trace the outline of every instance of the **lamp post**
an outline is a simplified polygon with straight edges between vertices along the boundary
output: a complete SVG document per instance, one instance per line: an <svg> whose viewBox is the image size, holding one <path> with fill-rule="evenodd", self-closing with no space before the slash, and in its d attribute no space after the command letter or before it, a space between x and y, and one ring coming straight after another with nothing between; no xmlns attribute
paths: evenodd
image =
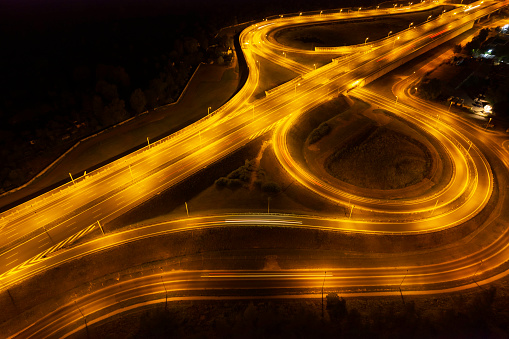
<svg viewBox="0 0 509 339"><path fill-rule="evenodd" d="M389 38L389 37L392 32L393 31L389 31L387 38Z"/></svg>
<svg viewBox="0 0 509 339"><path fill-rule="evenodd" d="M439 199L437 199L435 204L434 207L431 212L430 217L432 216L437 206Z"/></svg>
<svg viewBox="0 0 509 339"><path fill-rule="evenodd" d="M52 243L54 245L55 243L49 234L46 228L45 227L45 226L42 227L44 231L45 232Z"/></svg>
<svg viewBox="0 0 509 339"><path fill-rule="evenodd" d="M358 16L360 13L360 11L362 7L359 7L358 12Z"/></svg>
<svg viewBox="0 0 509 339"><path fill-rule="evenodd" d="M87 338L88 336L88 326L87 321L83 313L79 307L77 305L76 301L74 301L75 305L78 309L82 316L84 320L87 333Z"/></svg>
<svg viewBox="0 0 509 339"><path fill-rule="evenodd" d="M393 44L393 49L395 45L395 43L398 39L399 40L400 37L399 36L395 38Z"/></svg>
<svg viewBox="0 0 509 339"><path fill-rule="evenodd" d="M398 100L398 96L396 96L395 104L397 104Z"/></svg>
<svg viewBox="0 0 509 339"><path fill-rule="evenodd" d="M314 65L314 69L316 70L316 64L312 64Z"/></svg>
<svg viewBox="0 0 509 339"><path fill-rule="evenodd" d="M492 119L493 118L489 118L489 120L487 124L486 123L485 131L487 129Z"/></svg>
<svg viewBox="0 0 509 339"><path fill-rule="evenodd" d="M366 43L369 38L368 36L365 40L364 44L366 45Z"/></svg>
<svg viewBox="0 0 509 339"><path fill-rule="evenodd" d="M324 301L323 297L324 293L324 286L326 275L326 270L324 273L324 279L322 285L322 319L324 316L324 305L323 301Z"/></svg>
<svg viewBox="0 0 509 339"><path fill-rule="evenodd" d="M429 21L429 20L432 16L433 15L429 15L426 21L426 22Z"/></svg>
<svg viewBox="0 0 509 339"><path fill-rule="evenodd" d="M297 86L300 86L300 83L296 83L298 84L295 84L294 91L294 96L296 96L296 90Z"/></svg>
<svg viewBox="0 0 509 339"><path fill-rule="evenodd" d="M166 297L165 302L165 310L167 310L167 300L168 296L167 289L166 289L164 281L162 276L161 275L161 280L164 288L165 290Z"/></svg>
<svg viewBox="0 0 509 339"><path fill-rule="evenodd" d="M129 168L130 174L132 181L133 183L134 181L134 180L132 172L131 166L129 163Z"/></svg>
<svg viewBox="0 0 509 339"><path fill-rule="evenodd" d="M452 105L453 101L451 99L450 104L448 110L449 112Z"/></svg>
<svg viewBox="0 0 509 339"><path fill-rule="evenodd" d="M208 114L207 115L211 114L210 113L210 111L211 107L208 107Z"/></svg>
<svg viewBox="0 0 509 339"><path fill-rule="evenodd" d="M410 23L408 28L409 28L415 23L412 22Z"/></svg>

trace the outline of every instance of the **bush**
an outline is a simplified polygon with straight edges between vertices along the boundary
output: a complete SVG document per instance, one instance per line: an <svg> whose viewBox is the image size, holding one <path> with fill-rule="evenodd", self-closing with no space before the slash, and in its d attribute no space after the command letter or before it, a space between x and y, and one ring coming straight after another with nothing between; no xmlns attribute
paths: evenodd
<svg viewBox="0 0 509 339"><path fill-rule="evenodd" d="M421 83L419 87L421 95L422 95L424 99L430 100L434 100L438 98L442 93L442 84L440 80L436 78L434 78L427 81Z"/></svg>
<svg viewBox="0 0 509 339"><path fill-rule="evenodd" d="M243 182L241 180L237 179L230 179L228 182L228 188L235 190L241 188L243 186Z"/></svg>
<svg viewBox="0 0 509 339"><path fill-rule="evenodd" d="M331 129L330 125L326 122L323 122L316 128L311 132L309 139L309 144L311 144L315 143L325 136L330 133Z"/></svg>
<svg viewBox="0 0 509 339"><path fill-rule="evenodd" d="M263 192L272 195L276 195L281 192L281 188L277 183L273 182L269 182L262 184L261 188Z"/></svg>
<svg viewBox="0 0 509 339"><path fill-rule="evenodd" d="M216 187L221 189L222 188L227 187L229 182L228 178L224 177L218 178L215 182Z"/></svg>

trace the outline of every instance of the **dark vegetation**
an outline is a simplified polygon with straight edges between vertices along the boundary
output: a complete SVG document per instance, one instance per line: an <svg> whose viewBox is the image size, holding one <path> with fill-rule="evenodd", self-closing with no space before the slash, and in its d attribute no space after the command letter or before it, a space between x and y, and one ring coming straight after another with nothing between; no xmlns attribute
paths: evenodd
<svg viewBox="0 0 509 339"><path fill-rule="evenodd" d="M402 188L422 181L429 172L430 164L429 154L426 147L413 138L384 127L379 127L366 130L364 134L353 140L345 147L338 150L327 160L325 165L328 172L332 175L341 180L356 186L373 189L393 189Z"/></svg>
<svg viewBox="0 0 509 339"><path fill-rule="evenodd" d="M15 34L6 36L10 53L2 53L0 63L4 69L2 76L4 90L0 94L0 110L1 122L0 141L3 163L0 173L0 187L7 190L24 182L27 176L42 169L26 160L35 158L54 159L79 139L145 111L175 101L200 62L226 63L231 59L231 54L225 53L232 44L226 37L214 37L216 30L212 22L188 15L175 21L173 17L124 19L105 22L84 22L66 30L59 27L48 27L43 33L33 32L27 40Z"/></svg>
<svg viewBox="0 0 509 339"><path fill-rule="evenodd" d="M312 131L308 139L309 140L309 144L313 144L317 142L322 138L328 134L330 133L331 129L330 125L326 122L323 122L316 128Z"/></svg>
<svg viewBox="0 0 509 339"><path fill-rule="evenodd" d="M322 319L321 301L285 301L263 300L248 301L177 302L169 303L167 311L162 308L146 311L141 315L131 315L132 319L139 323L139 327L129 334L121 333L130 338L278 338L403 338L496 338L507 331L508 319L507 312L495 317L495 310L502 301L494 286L477 293L467 300L460 295L441 297L450 299L447 307L441 308L421 302L421 308L412 300L404 302L394 299L387 301L380 299L345 300L334 293L329 293L326 297L324 314ZM112 327L105 325L98 333L105 335ZM431 303L438 300L429 299ZM99 329L93 328L92 333Z"/></svg>
<svg viewBox="0 0 509 339"><path fill-rule="evenodd" d="M32 1L5 1L0 12L0 33L3 51L0 55L1 88L0 95L0 146L3 165L0 169L0 192L20 185L49 164L79 139L147 110L175 101L200 62L228 63L232 56L225 51L233 47L232 41L223 36L216 35L221 27L264 17L282 12L306 11L317 7L334 9L338 4L327 0L310 3L303 0L287 4L265 1L251 3L224 1L205 2L198 0L178 3L159 0L143 1L139 0L69 1L49 0L40 3Z"/></svg>
<svg viewBox="0 0 509 339"><path fill-rule="evenodd" d="M276 195L281 192L281 188L277 183L270 181L265 171L261 167L257 166L255 160L246 160L244 165L234 170L225 177L221 177L215 181L215 184L218 189L222 189L226 187L232 190L236 190L242 188L250 188L251 183L257 188L268 195Z"/></svg>

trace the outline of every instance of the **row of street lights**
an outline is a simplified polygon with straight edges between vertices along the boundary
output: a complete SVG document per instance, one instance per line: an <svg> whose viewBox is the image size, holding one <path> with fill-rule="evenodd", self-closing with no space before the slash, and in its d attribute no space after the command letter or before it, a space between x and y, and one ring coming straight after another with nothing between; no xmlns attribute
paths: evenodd
<svg viewBox="0 0 509 339"><path fill-rule="evenodd" d="M361 11L362 7L359 7L358 10L358 16L360 13L360 9ZM393 9L395 9L396 8L398 4L394 4L393 7L394 5ZM410 7L413 3L414 2L409 2L408 4ZM323 13L323 10L321 10L319 14L320 14L321 17ZM381 5L377 5L376 8L377 11ZM299 16L302 16L303 12L299 12ZM282 14L278 17L282 18L285 16ZM342 10L341 8L339 13L342 13L343 9ZM348 14L350 11L350 9L348 9ZM400 7L404 5L400 4ZM464 0L460 0L462 1Z"/></svg>

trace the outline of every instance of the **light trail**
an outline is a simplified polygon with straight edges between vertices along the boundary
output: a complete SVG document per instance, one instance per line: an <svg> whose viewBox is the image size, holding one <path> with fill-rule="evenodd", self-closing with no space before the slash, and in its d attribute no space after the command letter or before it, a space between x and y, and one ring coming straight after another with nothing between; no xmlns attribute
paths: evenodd
<svg viewBox="0 0 509 339"><path fill-rule="evenodd" d="M2 250L0 260L4 266L1 278L4 287L16 283L81 256L102 251L107 248L162 234L233 225L226 220L238 220L240 215L177 220L169 224L160 224L109 236L43 257L44 249L33 249L47 235L40 230L42 224L33 220L48 220L46 233L59 242L75 236L76 232L67 231L72 226L80 231L93 226L89 213L93 212L94 218L102 222L110 220L169 187L179 182L244 145L261 131L272 128L281 129L296 116L326 101L333 95L356 86L360 86L383 69L390 70L398 63L408 61L414 51L436 44L463 30L476 19L507 5L507 1L501 2L486 1L465 15L450 14L430 21L401 33L400 39L381 42L357 52L354 57L341 58L315 70L308 70L271 52L270 40L266 40L267 33L275 27L271 21L259 26L250 26L241 33L241 45L250 71L247 83L237 95L223 107L206 118L163 140L75 180L70 183L10 210L0 215L2 233L17 230L16 239L1 242ZM284 227L394 234L405 232L428 232L457 224L458 220L467 220L478 212L472 205L481 209L491 194L491 183L486 185L486 177L491 178L489 165L480 151L475 146L469 151L480 156L473 157L464 150L469 139L453 128L449 128L446 135L441 126L440 136L457 165L454 179L467 178L470 185L465 184L457 191L452 184L445 188L465 199L461 206L449 212L442 211L439 215L389 227L393 222L390 218L377 224L367 220L325 219L305 216L273 217L256 216L256 223L272 227L274 220L281 220L277 225ZM504 264L509 256L507 231L486 248L459 259L436 264L391 268L381 266L376 268L339 269L332 273L338 287L347 287L354 290L366 286L392 286L397 285L405 270L409 271L404 286L408 287L441 282L460 285L451 288L468 288L472 285L463 280L477 270L479 259L486 263L478 274L484 274ZM258 83L259 70L255 58L255 53L300 71L302 76L270 92L266 97L247 104ZM276 19L288 25L317 21L315 17L301 16L292 18ZM17 261L6 262L5 257L14 247L20 254ZM384 202L385 208L379 210L391 216L398 204ZM421 212L429 211L432 199L424 198L419 201ZM421 123L431 125L427 116L420 116ZM306 177L314 185L321 187L320 181ZM278 286L284 288L291 282L282 280ZM73 206L76 212L70 213L63 207ZM301 286L313 286L319 279L311 278L310 284ZM447 218L439 221L445 223L436 228L437 218ZM354 89L362 95L368 96L373 94ZM371 203L364 197L358 197L364 204ZM420 227L408 227L415 222L421 222ZM256 105L256 118L252 112L252 104ZM439 208L447 208L447 203L440 203ZM413 293L428 293L414 288ZM417 205L408 202L409 210ZM248 226L253 217L246 216ZM477 195L478 190L484 190L485 194ZM186 281L198 281L193 277Z"/></svg>

